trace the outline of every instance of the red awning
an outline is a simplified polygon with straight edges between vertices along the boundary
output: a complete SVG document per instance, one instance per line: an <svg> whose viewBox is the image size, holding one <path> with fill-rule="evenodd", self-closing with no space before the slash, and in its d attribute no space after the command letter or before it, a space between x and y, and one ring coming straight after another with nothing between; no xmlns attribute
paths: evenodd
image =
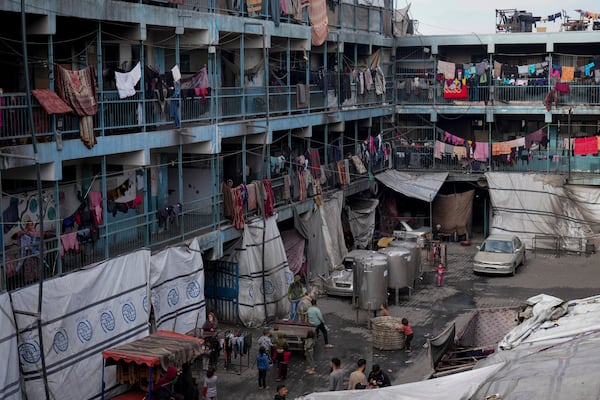
<svg viewBox="0 0 600 400"><path fill-rule="evenodd" d="M103 358L107 360L107 365L113 364L120 361L150 366L154 367L160 365L165 369L170 365L174 365L180 367L184 364L192 361L202 354L202 349L203 339L196 338L186 335L168 331L159 331L151 335L120 346L112 349L106 350L102 352Z"/></svg>
<svg viewBox="0 0 600 400"><path fill-rule="evenodd" d="M48 89L37 89L31 91L33 95L39 102L44 109L48 114L59 114L72 113L73 111L56 93Z"/></svg>

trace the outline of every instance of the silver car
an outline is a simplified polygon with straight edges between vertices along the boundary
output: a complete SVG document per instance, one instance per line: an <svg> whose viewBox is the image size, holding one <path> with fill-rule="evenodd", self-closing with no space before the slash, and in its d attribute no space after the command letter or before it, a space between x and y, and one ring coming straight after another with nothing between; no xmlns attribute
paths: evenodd
<svg viewBox="0 0 600 400"><path fill-rule="evenodd" d="M518 266L526 264L526 250L524 244L517 236L494 234L485 239L482 245L478 247L479 251L475 255L473 263L473 272L478 273L503 274L509 274L514 275Z"/></svg>

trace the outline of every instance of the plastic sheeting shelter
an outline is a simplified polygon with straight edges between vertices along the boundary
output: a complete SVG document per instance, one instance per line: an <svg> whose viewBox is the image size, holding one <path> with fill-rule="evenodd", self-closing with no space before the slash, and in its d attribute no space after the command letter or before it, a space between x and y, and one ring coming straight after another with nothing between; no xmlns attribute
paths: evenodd
<svg viewBox="0 0 600 400"><path fill-rule="evenodd" d="M448 172L436 173L412 174L395 170L388 170L374 177L383 184L397 192L412 198L418 199L427 202L432 202L448 176Z"/></svg>
<svg viewBox="0 0 600 400"><path fill-rule="evenodd" d="M441 233L463 235L468 234L468 228L471 220L475 190L471 190L462 193L458 193L450 195L438 195L435 200L433 206L433 224L441 224Z"/></svg>
<svg viewBox="0 0 600 400"><path fill-rule="evenodd" d="M596 238L600 228L600 208L596 205L600 196L600 189L566 184L564 176L520 173L486 173L493 214L491 228L491 233L501 233L516 234L525 244L527 248L536 248L559 249L573 251L583 251L588 240Z"/></svg>
<svg viewBox="0 0 600 400"><path fill-rule="evenodd" d="M345 207L348 217L348 221L354 240L355 248L362 249L368 248L371 243L375 227L375 211L379 203L378 199L362 199L351 202L347 199L347 206Z"/></svg>

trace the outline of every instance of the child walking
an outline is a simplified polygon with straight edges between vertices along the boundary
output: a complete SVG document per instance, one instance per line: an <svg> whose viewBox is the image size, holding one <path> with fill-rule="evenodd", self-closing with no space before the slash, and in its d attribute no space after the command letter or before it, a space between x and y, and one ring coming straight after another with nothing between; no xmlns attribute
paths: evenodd
<svg viewBox="0 0 600 400"><path fill-rule="evenodd" d="M217 400L217 378L214 368L209 367L206 374L202 391L203 398L207 400Z"/></svg>
<svg viewBox="0 0 600 400"><path fill-rule="evenodd" d="M410 353L412 351L411 346L411 342L414 336L412 328L409 324L408 319L403 317L401 321L402 325L395 328L398 332L402 332L405 336L405 340L404 344L405 352L409 352Z"/></svg>
<svg viewBox="0 0 600 400"><path fill-rule="evenodd" d="M308 366L306 372L309 374L314 374L316 371L316 365L314 359L314 352L315 344L314 333L312 330L308 332L307 337L304 341L304 349L307 362Z"/></svg>
<svg viewBox="0 0 600 400"><path fill-rule="evenodd" d="M446 270L442 263L439 263L438 267L435 269L437 286L440 287L443 285L444 273L445 275Z"/></svg>
<svg viewBox="0 0 600 400"><path fill-rule="evenodd" d="M270 360L266 353L265 347L261 346L257 355L256 359L256 363L258 370L258 389L261 390L263 389L266 390L270 388L266 384L266 378L269 367Z"/></svg>

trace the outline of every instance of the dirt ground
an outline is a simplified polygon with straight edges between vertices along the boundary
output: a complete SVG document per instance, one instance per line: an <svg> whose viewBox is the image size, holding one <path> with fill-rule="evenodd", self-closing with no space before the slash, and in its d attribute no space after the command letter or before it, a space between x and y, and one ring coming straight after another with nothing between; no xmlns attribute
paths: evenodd
<svg viewBox="0 0 600 400"><path fill-rule="evenodd" d="M428 336L435 336L453 321L460 321L460 316L474 309L521 306L529 297L542 293L552 295L566 300L586 297L598 294L600 286L600 260L598 255L559 255L528 252L526 265L519 268L515 276L496 276L474 275L472 271L472 258L476 250L477 238L472 245L464 247L456 243L447 243L448 263L444 286L438 288L433 282L432 266L424 262L422 278L413 290L402 293L399 303L390 305L389 310L392 316L408 318L415 332L412 354L401 351L380 351L372 347L372 332L368 326L369 316L366 311L356 311L348 298L320 297L318 302L330 330L330 342L334 344L333 349L325 349L320 338L315 351L318 372L312 376L305 372L307 366L302 354L293 354L288 379L284 382L290 391L288 398L292 399L304 393L328 390L328 377L331 357L339 357L347 375L354 369L358 358L367 359L367 373L375 362L387 372L394 385L425 379L431 372L426 350L423 346ZM267 380L270 390L258 390L257 369L252 367L256 348L250 350L249 366L226 371L219 367L219 399L272 399L276 388L275 371L270 371ZM255 338L259 337L262 327L253 333Z"/></svg>

